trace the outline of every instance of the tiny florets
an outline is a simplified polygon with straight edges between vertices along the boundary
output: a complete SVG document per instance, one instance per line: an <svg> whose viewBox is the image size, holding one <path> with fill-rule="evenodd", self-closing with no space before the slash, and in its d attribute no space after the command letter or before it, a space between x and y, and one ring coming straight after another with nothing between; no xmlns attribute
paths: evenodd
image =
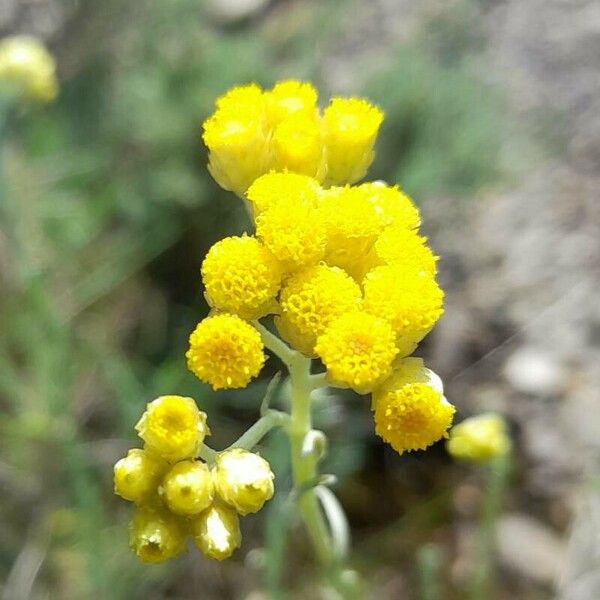
<svg viewBox="0 0 600 600"><path fill-rule="evenodd" d="M365 100L356 98L333 98L324 112L323 121L324 137L328 163L328 169L325 182L329 185L342 185L355 182L364 177L374 157L374 146L379 129L383 119L383 114L381 110Z"/></svg>
<svg viewBox="0 0 600 600"><path fill-rule="evenodd" d="M148 404L146 410L135 427L139 435L144 441L148 449L156 453L169 462L174 462L195 457L201 444L209 431L206 421L207 417L204 412L199 411L193 399L180 396L170 395L160 397Z"/></svg>
<svg viewBox="0 0 600 600"><path fill-rule="evenodd" d="M376 433L401 454L406 451L425 449L440 439L447 436L447 431L451 424L456 409L444 398L442 390L437 386L438 380L424 368L421 359L406 359L400 363L394 374L381 386L373 392L373 405Z"/></svg>
<svg viewBox="0 0 600 600"><path fill-rule="evenodd" d="M216 491L221 499L234 508L242 515L258 512L273 495L274 491L273 481L274 477L268 462L257 454L239 448L235 448L222 453L217 457L214 475Z"/></svg>
<svg viewBox="0 0 600 600"><path fill-rule="evenodd" d="M418 341L428 333L439 318L443 312L443 292L434 279L430 274L411 271L407 271L399 267L391 266L381 266L374 269L367 274L363 282L364 294L364 301L363 306L365 311L388 320L399 337L410 337Z"/></svg>
<svg viewBox="0 0 600 600"><path fill-rule="evenodd" d="M191 521L190 528L193 541L200 551L208 558L219 560L223 560L231 556L234 551L240 546L242 537L239 525L239 519L235 510L228 506L217 503L213 503L209 508Z"/></svg>
<svg viewBox="0 0 600 600"><path fill-rule="evenodd" d="M506 422L500 414L489 413L468 418L452 428L450 432L450 438L446 444L448 451L454 458L471 462L482 463L504 456L511 451L511 441L507 431Z"/></svg>
<svg viewBox="0 0 600 600"><path fill-rule="evenodd" d="M392 369L392 363L398 352L395 343L396 335L387 321L360 311L345 314L332 321L325 331L318 339L315 349L327 369L328 378L334 383L351 387L360 393L366 393L388 376Z"/></svg>
<svg viewBox="0 0 600 600"><path fill-rule="evenodd" d="M321 190L317 180L308 176L290 172L280 172L272 171L255 180L248 190L246 196L252 204L255 215L258 215L266 209L279 205L285 206L289 205L306 204L316 207L319 201Z"/></svg>
<svg viewBox="0 0 600 600"><path fill-rule="evenodd" d="M210 506L212 502L214 493L214 487L210 471L206 464L198 461L189 460L176 463L165 476L162 485L162 495L165 503L172 512L179 515L188 516L198 514Z"/></svg>
<svg viewBox="0 0 600 600"><path fill-rule="evenodd" d="M243 235L239 237L234 236L223 239L213 245L203 261L201 270L207 298L211 306L220 310L237 314L244 319L255 319L275 309L275 297L279 290L282 274L282 269L275 257L255 237Z"/></svg>
<svg viewBox="0 0 600 600"><path fill-rule="evenodd" d="M186 354L188 368L201 380L211 385L215 389L244 388L252 378L257 376L265 363L264 347L259 332L248 323L235 315L225 314L216 314L201 321L189 338L190 347Z"/></svg>
<svg viewBox="0 0 600 600"><path fill-rule="evenodd" d="M150 563L158 563L175 557L186 551L184 523L167 511L156 507L145 506L137 509L130 527L130 547L143 562Z"/></svg>
<svg viewBox="0 0 600 600"><path fill-rule="evenodd" d="M316 104L318 96L316 90L310 83L292 80L278 82L267 95L267 110L269 122L273 127L277 125L287 117L301 113L313 118L319 115Z"/></svg>
<svg viewBox="0 0 600 600"><path fill-rule="evenodd" d="M371 204L375 207L375 211L382 227L386 227L393 225L410 229L415 229L419 227L421 221L419 211L413 201L397 186L390 186L382 182L371 182L361 184L356 188L365 194Z"/></svg>
<svg viewBox="0 0 600 600"><path fill-rule="evenodd" d="M129 450L126 457L120 459L114 466L114 492L126 500L140 504L147 501L151 496L155 494L159 483L169 466L166 461L150 451L135 448Z"/></svg>
<svg viewBox="0 0 600 600"><path fill-rule="evenodd" d="M342 269L321 263L303 270L289 279L282 289L280 300L282 311L280 317L275 320L281 334L300 351L312 356L317 337L323 333L331 321L345 313L360 308L361 292L357 283ZM291 331L291 336L286 335Z"/></svg>

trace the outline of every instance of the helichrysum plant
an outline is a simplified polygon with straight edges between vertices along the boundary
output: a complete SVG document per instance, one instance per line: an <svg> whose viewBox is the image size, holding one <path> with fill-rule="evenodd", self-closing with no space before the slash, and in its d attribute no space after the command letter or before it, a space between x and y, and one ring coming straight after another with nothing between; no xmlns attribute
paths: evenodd
<svg viewBox="0 0 600 600"><path fill-rule="evenodd" d="M176 556L185 549L184 539L187 535L208 558L225 559L240 545L239 517L259 511L275 492L270 465L252 449L271 428L282 427L289 437L296 505L318 556L324 564L339 563L344 551L343 512L318 469L325 446L325 433L313 430L311 408L312 393L323 387L350 388L361 394L370 394L375 433L400 453L425 449L447 435L456 409L445 399L441 379L412 354L442 315L444 295L436 280L437 258L419 231L420 215L414 203L399 187L381 182L360 183L374 157L374 146L383 115L379 108L359 98L333 98L325 109L318 108L316 90L308 83L285 80L266 92L254 83L234 88L218 99L214 113L203 123L203 139L209 151L209 171L220 186L237 194L245 203L253 224L252 232L220 240L210 248L201 265L202 284L211 312L191 333L186 357L189 370L215 390L243 388L259 375L269 352L281 360L289 375L291 396L289 412L269 408L268 398L262 403L260 420L226 450L218 453L203 443L209 432L206 416L189 397L165 396L151 402L136 427L145 447L133 450L115 466L115 492L137 505L131 529L131 547L143 561L155 562Z"/></svg>

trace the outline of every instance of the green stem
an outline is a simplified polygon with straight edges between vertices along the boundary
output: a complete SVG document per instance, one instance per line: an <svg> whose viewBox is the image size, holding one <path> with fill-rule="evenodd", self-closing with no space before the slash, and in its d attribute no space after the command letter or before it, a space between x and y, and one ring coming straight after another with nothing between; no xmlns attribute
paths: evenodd
<svg viewBox="0 0 600 600"><path fill-rule="evenodd" d="M235 448L240 448L250 450L270 431L274 428L285 425L289 419L289 415L279 411L273 410L269 410L235 442L228 447L228 449Z"/></svg>
<svg viewBox="0 0 600 600"><path fill-rule="evenodd" d="M279 338L268 330L267 328L257 321L255 321L254 325L261 335L264 345L281 359L291 373L292 365L298 353L293 350Z"/></svg>

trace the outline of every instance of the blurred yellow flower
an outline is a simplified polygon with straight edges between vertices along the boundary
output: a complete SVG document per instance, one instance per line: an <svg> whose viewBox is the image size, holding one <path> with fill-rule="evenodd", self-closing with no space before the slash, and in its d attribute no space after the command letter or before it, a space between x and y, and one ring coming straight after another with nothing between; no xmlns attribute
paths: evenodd
<svg viewBox="0 0 600 600"><path fill-rule="evenodd" d="M238 516L234 508L218 503L214 503L206 510L192 520L190 524L190 528L193 541L200 551L208 558L219 560L223 560L229 557L241 544L241 535Z"/></svg>
<svg viewBox="0 0 600 600"><path fill-rule="evenodd" d="M168 469L168 463L153 452L139 449L131 449L124 458L120 459L114 466L114 492L125 499L139 504L146 501L155 493L162 477Z"/></svg>
<svg viewBox="0 0 600 600"><path fill-rule="evenodd" d="M466 461L482 463L508 454L511 449L511 441L507 431L506 422L500 414L489 413L468 418L452 428L450 432L450 438L446 444L449 453L455 458Z"/></svg>
<svg viewBox="0 0 600 600"><path fill-rule="evenodd" d="M54 100L58 93L58 84L55 73L56 69L55 60L38 39L27 36L14 36L0 40L0 84L9 84L14 86L31 100L44 103Z"/></svg>

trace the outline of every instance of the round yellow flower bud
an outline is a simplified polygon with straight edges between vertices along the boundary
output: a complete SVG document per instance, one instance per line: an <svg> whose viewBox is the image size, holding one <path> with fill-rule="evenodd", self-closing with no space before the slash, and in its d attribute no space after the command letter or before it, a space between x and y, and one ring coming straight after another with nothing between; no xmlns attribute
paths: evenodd
<svg viewBox="0 0 600 600"><path fill-rule="evenodd" d="M266 247L281 263L285 271L292 272L303 266L315 263L322 259L325 251L326 233L325 224L320 220L318 210L307 202L295 201L291 201L278 203L256 216L256 234Z"/></svg>
<svg viewBox="0 0 600 600"><path fill-rule="evenodd" d="M267 112L270 126L274 127L287 117L301 113L313 116L317 114L317 90L309 83L292 80L278 82L267 95Z"/></svg>
<svg viewBox="0 0 600 600"><path fill-rule="evenodd" d="M192 520L190 524L191 533L194 543L205 556L212 559L223 560L230 557L241 544L241 534L239 526L239 518L234 509L219 503L214 503L197 517Z"/></svg>
<svg viewBox="0 0 600 600"><path fill-rule="evenodd" d="M264 346L258 331L245 321L234 315L224 314L217 314L201 321L189 338L190 347L186 354L188 368L201 380L211 385L214 390L245 387L253 377L258 375L265 362Z"/></svg>
<svg viewBox="0 0 600 600"><path fill-rule="evenodd" d="M511 448L511 441L508 435L505 421L501 415L490 413L468 418L452 428L450 432L450 438L446 444L448 452L455 458L467 461L481 463L507 455Z"/></svg>
<svg viewBox="0 0 600 600"><path fill-rule="evenodd" d="M209 432L206 422L207 415L198 409L194 400L188 397L171 395L160 397L148 404L146 410L135 427L138 434L144 441L147 447L171 463L190 458L194 458L197 454L200 446Z"/></svg>
<svg viewBox="0 0 600 600"><path fill-rule="evenodd" d="M323 177L326 169L325 157L321 140L321 128L317 116L300 113L286 118L275 128L272 139L272 153L273 159L272 166L277 170L289 169L291 171L313 177L320 181Z"/></svg>
<svg viewBox="0 0 600 600"><path fill-rule="evenodd" d="M431 274L406 270L392 265L378 267L370 271L363 280L364 296L363 307L365 311L385 319L389 322L398 336L411 338L416 342L420 341L431 329L443 312L443 292Z"/></svg>
<svg viewBox="0 0 600 600"><path fill-rule="evenodd" d="M247 90L243 88L231 92L219 101L217 111L203 122L203 140L209 150L209 159L208 170L220 186L241 196L255 179L268 169L270 159L269 138L266 122L264 102L251 103L257 92L254 87L249 86ZM243 98L247 91L249 98Z"/></svg>
<svg viewBox="0 0 600 600"><path fill-rule="evenodd" d="M356 311L344 314L333 321L319 338L314 350L321 358L327 370L328 378L335 384L351 387L359 393L366 393L391 374L393 362L398 352L395 343L396 335L387 321L363 312Z"/></svg>
<svg viewBox="0 0 600 600"><path fill-rule="evenodd" d="M342 185L355 182L364 177L374 157L374 146L379 129L383 119L382 111L365 100L356 98L333 98L324 112L323 120L324 138L328 163L328 169L326 179L326 185Z"/></svg>
<svg viewBox="0 0 600 600"><path fill-rule="evenodd" d="M273 481L274 477L268 462L257 454L238 448L221 452L216 459L216 466L214 477L216 492L223 501L232 506L242 515L258 512L273 495L274 491Z"/></svg>
<svg viewBox="0 0 600 600"><path fill-rule="evenodd" d="M383 228L392 225L409 229L417 229L420 225L421 221L419 211L411 199L397 186L389 186L382 182L369 182L357 186L357 189L366 195L369 201L375 208L379 221Z"/></svg>
<svg viewBox="0 0 600 600"><path fill-rule="evenodd" d="M137 509L130 527L130 547L143 562L150 563L158 563L175 557L181 554L186 550L185 539L185 530L182 522L175 516L162 509L146 506Z"/></svg>
<svg viewBox="0 0 600 600"><path fill-rule="evenodd" d="M445 398L441 389L439 379L424 367L421 359L410 358L402 360L393 375L374 391L372 396L376 433L399 453L426 448L447 435L447 431L451 424L456 409Z"/></svg>
<svg viewBox="0 0 600 600"><path fill-rule="evenodd" d="M261 87L254 83L242 85L233 87L215 101L217 109L234 111L247 110L253 111L259 116L266 105L266 96Z"/></svg>
<svg viewBox="0 0 600 600"><path fill-rule="evenodd" d="M234 313L245 319L256 319L273 310L275 306L275 297L279 290L282 274L281 266L272 254L254 237L244 235L240 237L228 237L213 245L203 261L201 270L207 298L211 306L219 310Z"/></svg>
<svg viewBox="0 0 600 600"><path fill-rule="evenodd" d="M305 204L316 207L320 200L321 189L317 180L309 176L288 172L279 172L271 171L255 180L246 193L246 197L252 204L256 216L268 208L281 204L285 206Z"/></svg>
<svg viewBox="0 0 600 600"><path fill-rule="evenodd" d="M210 470L206 464L198 461L183 461L174 465L164 478L162 485L162 493L165 503L173 513L186 516L198 514L207 508L213 501L214 487Z"/></svg>
<svg viewBox="0 0 600 600"><path fill-rule="evenodd" d="M148 500L156 491L162 477L168 468L168 463L151 452L140 449L131 449L124 458L120 459L114 466L114 492L126 500L139 504Z"/></svg>
<svg viewBox="0 0 600 600"><path fill-rule="evenodd" d="M32 37L26 36L14 36L0 40L0 83L8 83L13 85L26 96L32 100L44 103L52 101L57 96L58 88L55 72L55 61L40 41Z"/></svg>
<svg viewBox="0 0 600 600"><path fill-rule="evenodd" d="M361 292L359 286L346 272L339 268L321 263L307 268L290 277L282 288L280 302L282 310L280 318L274 319L280 334L298 350L309 356L314 354L314 347L318 336L322 334L331 321L342 314L360 308Z"/></svg>

